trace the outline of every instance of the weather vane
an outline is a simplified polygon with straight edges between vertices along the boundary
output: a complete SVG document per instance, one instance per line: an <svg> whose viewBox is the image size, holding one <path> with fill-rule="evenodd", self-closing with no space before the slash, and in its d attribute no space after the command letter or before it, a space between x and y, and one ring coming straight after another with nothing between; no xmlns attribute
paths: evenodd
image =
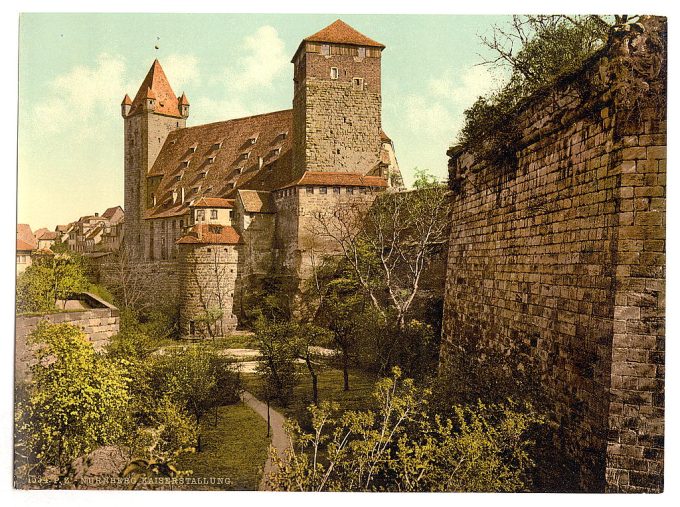
<svg viewBox="0 0 680 507"><path fill-rule="evenodd" d="M154 45L156 52L159 50L159 43L160 37L157 37L157 42L155 46Z"/></svg>

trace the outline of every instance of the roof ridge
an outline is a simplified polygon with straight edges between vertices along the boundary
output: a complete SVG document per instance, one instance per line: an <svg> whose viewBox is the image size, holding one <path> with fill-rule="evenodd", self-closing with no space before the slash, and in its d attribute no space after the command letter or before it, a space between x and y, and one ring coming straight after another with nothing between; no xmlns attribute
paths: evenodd
<svg viewBox="0 0 680 507"><path fill-rule="evenodd" d="M172 134L178 132L182 132L190 130L197 129L204 127L212 126L220 124L224 124L230 122L244 120L264 116L282 113L287 112L291 112L294 110L291 108L264 113L260 113L253 115L242 117L234 118L207 123L183 128L174 129L169 133Z"/></svg>

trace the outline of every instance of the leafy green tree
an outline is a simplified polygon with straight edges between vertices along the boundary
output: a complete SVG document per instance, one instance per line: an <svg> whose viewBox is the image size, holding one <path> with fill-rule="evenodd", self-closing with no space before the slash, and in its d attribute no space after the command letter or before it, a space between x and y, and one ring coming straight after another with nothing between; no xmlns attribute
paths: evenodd
<svg viewBox="0 0 680 507"><path fill-rule="evenodd" d="M508 78L502 87L477 100L465 113L465 123L458 136L459 144L477 157L479 163L484 161L500 170L509 170L515 166L517 146L521 135L515 118L517 107L536 91L547 88L559 77L576 70L592 55L606 44L611 30L611 21L598 16L539 15L535 16L514 16L508 26L495 26L490 37L482 37L482 41L491 51L492 56L483 63L500 70ZM454 190L460 186L459 175L450 175L450 184Z"/></svg>
<svg viewBox="0 0 680 507"><path fill-rule="evenodd" d="M40 474L48 466L58 467L61 477L66 475L74 459L98 447L118 442L123 436L127 428L128 418L127 411L130 399L129 387L130 381L125 360L113 360L97 354L81 330L73 325L41 322L35 331L29 335L29 343L35 345L37 362L31 369L32 376L26 399L19 402L16 410L18 446L26 457L29 465L36 468Z"/></svg>
<svg viewBox="0 0 680 507"><path fill-rule="evenodd" d="M320 407L310 406L312 418L312 431L306 434L293 422L287 427L292 446L284 457L271 450L276 467L267 479L274 490L307 491L520 491L526 489L526 472L532 465L528 452L532 444L525 436L531 426L543 421L528 410L519 410L512 404L491 406L479 405L454 408L454 417L446 418L427 412L428 391L418 390L411 379L401 380L399 370L395 369L392 377L379 380L375 390L376 410L338 412L338 404L322 403Z"/></svg>
<svg viewBox="0 0 680 507"><path fill-rule="evenodd" d="M214 349L197 346L190 346L183 350L175 349L158 358L149 373L150 377L148 384L149 392L158 396L166 396L183 410L192 415L198 429L203 418L211 409L238 401L242 390L240 374L231 360L218 356ZM201 452L201 436L198 432L196 440L196 449Z"/></svg>
<svg viewBox="0 0 680 507"><path fill-rule="evenodd" d="M293 389L299 379L299 373L296 365L299 349L297 337L298 326L292 321L275 322L264 318L259 318L255 325L255 336L259 353L259 363L257 370L263 381L267 402L272 398L278 399L282 405L287 406L292 398Z"/></svg>
<svg viewBox="0 0 680 507"><path fill-rule="evenodd" d="M311 324L304 324L296 328L297 356L304 360L312 382L312 399L314 404L318 405L318 375L319 371L323 366L324 356L318 353L318 348L328 346L332 341L332 335L327 329Z"/></svg>
<svg viewBox="0 0 680 507"><path fill-rule="evenodd" d="M33 312L49 312L56 310L55 301L53 275L52 270L47 267L39 265L30 265L24 272L19 275L16 285L16 309L17 313Z"/></svg>
<svg viewBox="0 0 680 507"><path fill-rule="evenodd" d="M70 254L56 254L52 256L46 256L40 261L26 269L18 278L16 290L17 312L45 312L54 310L58 299L64 302L76 293L86 291L90 284L87 278L84 266L80 259Z"/></svg>

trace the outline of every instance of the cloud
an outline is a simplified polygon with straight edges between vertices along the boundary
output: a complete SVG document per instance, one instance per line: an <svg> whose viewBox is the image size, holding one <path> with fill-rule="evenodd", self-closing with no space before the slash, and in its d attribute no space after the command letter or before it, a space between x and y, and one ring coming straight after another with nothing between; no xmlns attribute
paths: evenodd
<svg viewBox="0 0 680 507"><path fill-rule="evenodd" d="M35 104L29 116L32 123L38 127L36 131L57 132L68 126L84 130L90 127L86 124L97 116L116 114L122 93L125 88L126 67L125 60L120 56L101 52L92 66L79 65L53 79L49 84L50 92L43 100Z"/></svg>
<svg viewBox="0 0 680 507"><path fill-rule="evenodd" d="M200 82L199 62L197 56L190 54L184 55L175 53L163 58L163 68L174 91L178 95L185 91L188 85L196 84Z"/></svg>
<svg viewBox="0 0 680 507"><path fill-rule="evenodd" d="M435 97L443 99L447 99L465 107L470 106L480 95L484 95L495 87L496 82L486 68L481 66L474 66L466 69L461 75L457 76L450 72L446 73L439 77L428 80L428 88L431 94Z"/></svg>
<svg viewBox="0 0 680 507"><path fill-rule="evenodd" d="M260 27L253 35L245 37L243 44L246 54L239 59L239 72L230 80L230 85L237 90L247 89L254 86L260 86L270 87L273 81L289 64L284 42L279 37L275 28L269 25Z"/></svg>

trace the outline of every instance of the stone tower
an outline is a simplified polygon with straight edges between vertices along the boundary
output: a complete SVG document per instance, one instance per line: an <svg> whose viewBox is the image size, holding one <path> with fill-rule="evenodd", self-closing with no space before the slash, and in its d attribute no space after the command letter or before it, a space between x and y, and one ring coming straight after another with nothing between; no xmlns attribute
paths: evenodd
<svg viewBox="0 0 680 507"><path fill-rule="evenodd" d="M126 94L121 105L121 113L124 119L124 181L125 241L133 250L135 256L142 256L145 232L143 219L145 210L153 204L152 188L154 182L149 180L147 176L169 132L186 126L186 120L189 114L189 102L184 94L178 99L174 93L159 62L155 60L133 100Z"/></svg>
<svg viewBox="0 0 680 507"><path fill-rule="evenodd" d="M338 20L302 41L292 60L294 67L293 131L294 137L294 150L293 172L298 176L307 171L341 172L367 174L373 169L380 155L381 141L381 53L385 46L361 34L342 21Z"/></svg>

